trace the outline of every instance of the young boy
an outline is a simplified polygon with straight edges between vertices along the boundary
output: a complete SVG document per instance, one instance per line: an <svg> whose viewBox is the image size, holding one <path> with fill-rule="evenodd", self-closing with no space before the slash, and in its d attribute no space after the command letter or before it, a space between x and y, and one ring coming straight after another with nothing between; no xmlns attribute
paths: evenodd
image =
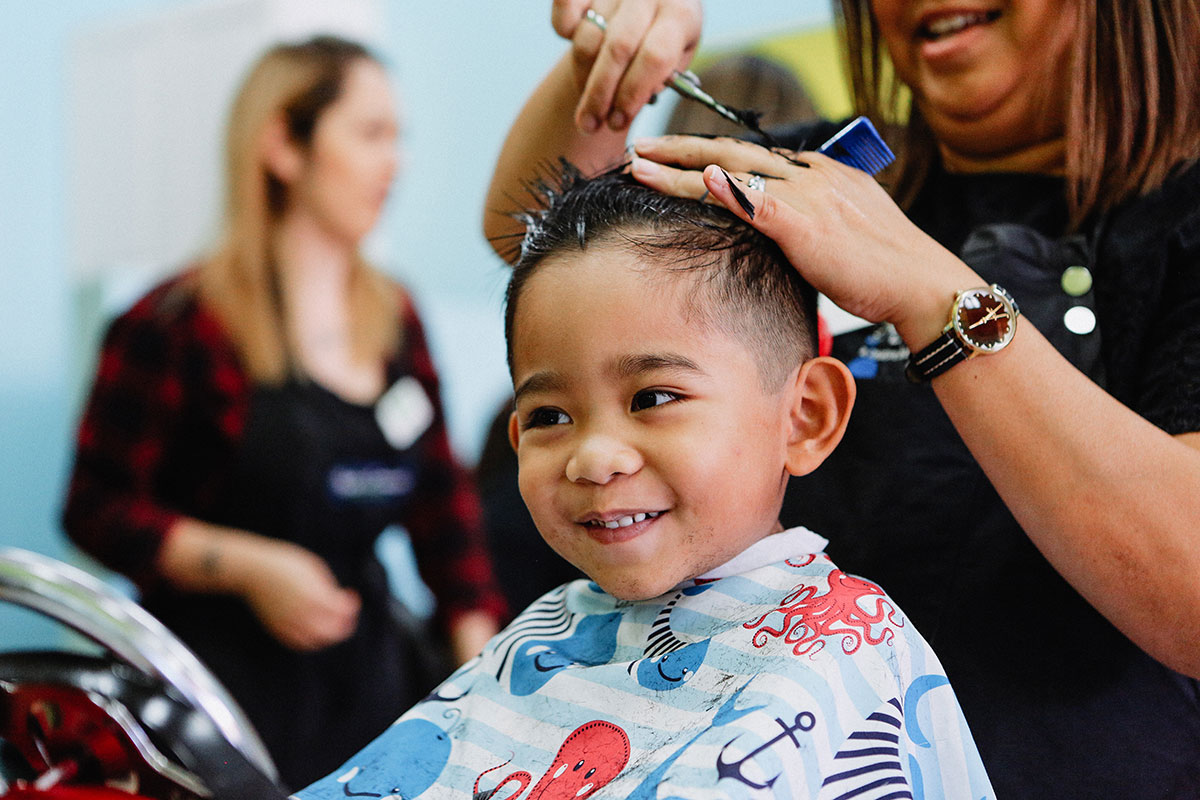
<svg viewBox="0 0 1200 800"><path fill-rule="evenodd" d="M825 540L801 527L783 532L777 518L786 481L816 468L842 437L854 396L854 383L842 363L816 355L815 296L774 244L721 208L657 194L616 171L588 180L567 166L558 187L542 187L544 208L531 213L507 297L506 330L516 400L509 433L519 459L521 492L541 533L556 551L591 577L556 589L532 605L483 651L337 772L298 794L306 800L349 796L459 798L840 798L994 797L953 691L929 646L878 586L840 572L823 553Z"/></svg>

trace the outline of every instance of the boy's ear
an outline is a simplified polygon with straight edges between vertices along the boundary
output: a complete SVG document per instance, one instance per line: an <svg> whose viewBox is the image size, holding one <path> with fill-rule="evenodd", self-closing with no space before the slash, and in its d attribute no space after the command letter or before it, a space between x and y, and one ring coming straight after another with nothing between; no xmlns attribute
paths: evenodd
<svg viewBox="0 0 1200 800"><path fill-rule="evenodd" d="M816 469L835 448L844 434L856 395L856 385L847 367L839 360L827 356L810 359L801 366L795 381L787 450L786 467L790 475L804 475Z"/></svg>
<svg viewBox="0 0 1200 800"><path fill-rule="evenodd" d="M261 144L261 156L268 172L284 184L290 184L300 176L306 157L301 149L289 136L284 119L276 116L263 130Z"/></svg>
<svg viewBox="0 0 1200 800"><path fill-rule="evenodd" d="M508 425L508 436L510 444L514 452L517 452L520 434L519 421L515 411L510 414Z"/></svg>

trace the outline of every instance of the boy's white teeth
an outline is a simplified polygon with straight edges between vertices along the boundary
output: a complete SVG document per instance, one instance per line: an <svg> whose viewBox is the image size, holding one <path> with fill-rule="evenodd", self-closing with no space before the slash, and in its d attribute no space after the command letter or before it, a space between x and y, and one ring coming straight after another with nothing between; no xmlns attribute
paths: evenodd
<svg viewBox="0 0 1200 800"><path fill-rule="evenodd" d="M616 520L606 521L596 520L593 524L610 529L626 527L635 523L643 521L648 518L653 518L658 516L659 512L647 512L643 513L639 513L629 516L624 516Z"/></svg>

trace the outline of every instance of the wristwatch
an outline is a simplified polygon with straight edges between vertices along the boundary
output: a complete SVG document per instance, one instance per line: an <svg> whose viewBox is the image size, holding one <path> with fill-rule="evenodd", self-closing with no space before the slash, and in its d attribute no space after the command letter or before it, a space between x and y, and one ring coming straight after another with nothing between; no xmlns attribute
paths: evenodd
<svg viewBox="0 0 1200 800"><path fill-rule="evenodd" d="M1019 310L1015 300L999 285L966 290L958 293L951 308L949 321L941 335L925 348L911 355L906 368L906 376L915 383L928 381L963 361L976 356L996 353L1010 343L1015 333Z"/></svg>

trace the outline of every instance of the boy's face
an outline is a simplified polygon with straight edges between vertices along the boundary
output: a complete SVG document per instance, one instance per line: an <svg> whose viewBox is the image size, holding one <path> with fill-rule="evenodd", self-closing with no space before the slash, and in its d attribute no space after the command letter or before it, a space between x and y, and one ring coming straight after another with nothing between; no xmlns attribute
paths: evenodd
<svg viewBox="0 0 1200 800"><path fill-rule="evenodd" d="M630 600L654 597L729 560L757 540L781 529L777 517L787 476L785 464L791 405L789 380L775 395L763 391L754 355L728 335L687 316L686 294L697 291L690 278L666 276L659 267L648 277L641 257L614 245L593 242L585 252L548 258L527 282L518 303L513 332L513 368L517 407L509 428L519 459L521 492L542 535L556 551L616 597Z"/></svg>

